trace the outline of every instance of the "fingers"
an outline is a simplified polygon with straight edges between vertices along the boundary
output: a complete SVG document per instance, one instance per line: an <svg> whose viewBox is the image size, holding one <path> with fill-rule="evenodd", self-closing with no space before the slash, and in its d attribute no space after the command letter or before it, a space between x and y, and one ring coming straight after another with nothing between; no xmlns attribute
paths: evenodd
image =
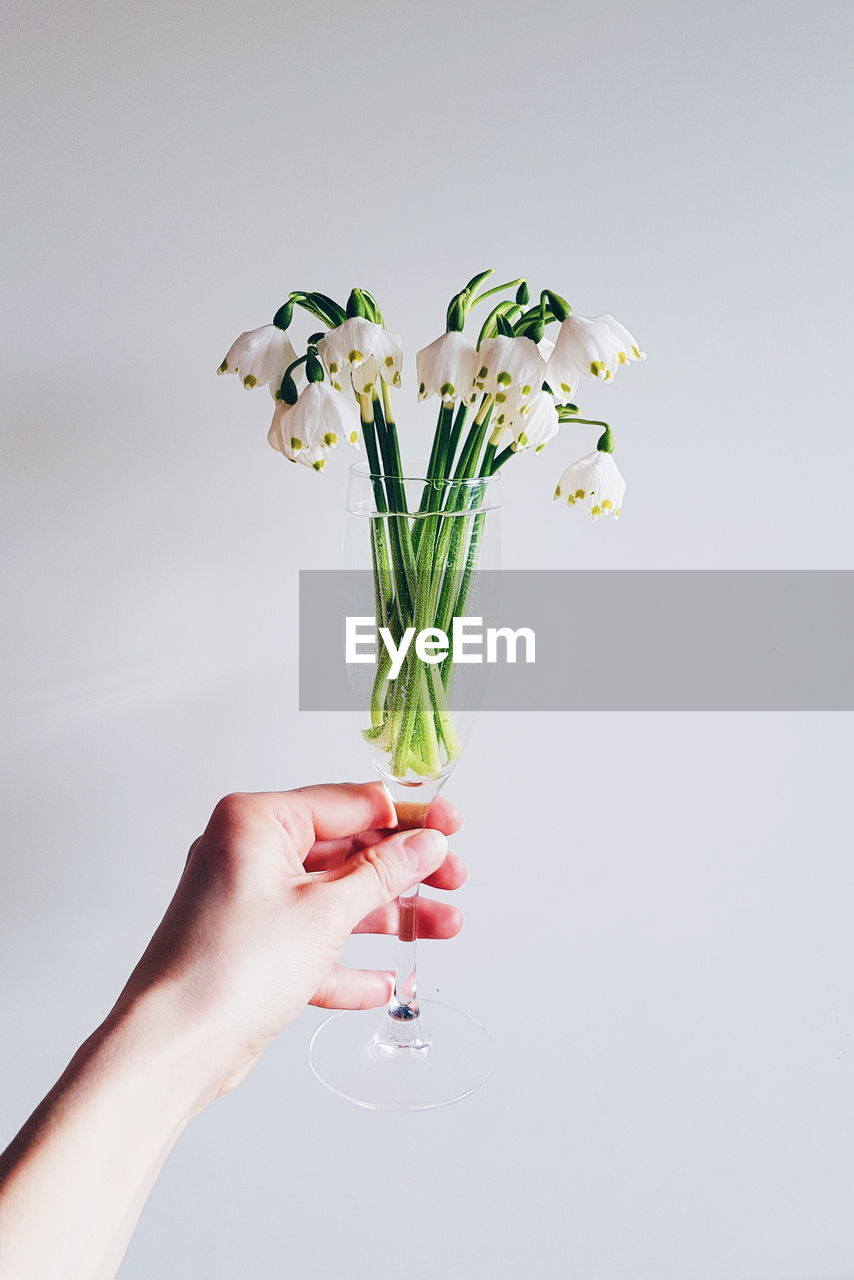
<svg viewBox="0 0 854 1280"><path fill-rule="evenodd" d="M340 865L361 849L389 835L396 827L396 821L387 828L366 829L355 834L349 832L338 838L317 838L305 861L305 869L309 871L326 870ZM426 816L424 826L440 831L447 836L455 834L461 827L463 820L461 813L447 800L440 796L433 802ZM433 886L454 888L459 887L465 877L465 871L462 878L453 884ZM457 875L462 864L458 862Z"/></svg>
<svg viewBox="0 0 854 1280"><path fill-rule="evenodd" d="M424 826L438 830L447 836L455 834L461 827L463 823L463 816L460 811L443 796L438 796L431 805Z"/></svg>
<svg viewBox="0 0 854 1280"><path fill-rule="evenodd" d="M309 820L314 831L314 840L333 840L378 828L393 828L397 822L392 800L380 781L360 784L323 784L275 794L281 806L280 815L284 825L289 826L294 816Z"/></svg>
<svg viewBox="0 0 854 1280"><path fill-rule="evenodd" d="M307 872L326 871L341 867L363 849L377 843L385 837L383 832L374 831L336 841L317 842L303 864ZM441 866L423 882L430 887L448 891L458 889L467 880L468 872L465 862L456 855L449 852Z"/></svg>
<svg viewBox="0 0 854 1280"><path fill-rule="evenodd" d="M351 930L372 911L385 905L438 869L447 857L447 840L443 833L428 829L416 829L397 833L367 847L336 869L318 873L315 882L316 889L336 903Z"/></svg>
<svg viewBox="0 0 854 1280"><path fill-rule="evenodd" d="M464 860L449 852L444 861L438 869L423 881L424 885L441 890L450 891L460 888L468 878L468 870Z"/></svg>
<svg viewBox="0 0 854 1280"><path fill-rule="evenodd" d="M455 906L420 896L416 914L418 939L448 939L458 935L464 922L461 912ZM373 911L354 928L353 933L365 933L394 935L398 932L399 912L396 901Z"/></svg>
<svg viewBox="0 0 854 1280"><path fill-rule="evenodd" d="M367 970L354 970L341 965L333 965L320 987L308 1003L322 1008L335 1009L358 1010L381 1006L389 1000L393 985L393 974L386 972Z"/></svg>

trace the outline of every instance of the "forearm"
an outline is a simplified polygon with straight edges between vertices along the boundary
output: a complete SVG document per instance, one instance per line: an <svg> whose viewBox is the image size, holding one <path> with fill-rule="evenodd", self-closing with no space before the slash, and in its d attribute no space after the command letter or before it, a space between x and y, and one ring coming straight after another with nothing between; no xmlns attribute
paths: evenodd
<svg viewBox="0 0 854 1280"><path fill-rule="evenodd" d="M204 1032L164 993L152 993L113 1013L79 1050L69 1067L0 1159L0 1279L13 1280L107 1280L115 1274L147 1195L178 1135L209 1095L209 1081L200 1075L200 1065L211 1060Z"/></svg>

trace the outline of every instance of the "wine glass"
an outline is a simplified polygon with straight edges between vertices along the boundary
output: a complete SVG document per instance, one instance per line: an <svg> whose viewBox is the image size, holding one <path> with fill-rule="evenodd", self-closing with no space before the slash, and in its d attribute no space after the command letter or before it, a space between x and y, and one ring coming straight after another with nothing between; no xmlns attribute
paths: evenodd
<svg viewBox="0 0 854 1280"><path fill-rule="evenodd" d="M362 733L379 774L393 798L400 830L423 826L430 807L459 760L484 691L489 668L481 663L456 664L441 642L441 632L453 640L454 618L482 619L493 603L499 556L499 475L466 479L430 479L377 473L361 462L350 469L343 556L344 576L355 602L346 607L365 616L364 587L369 583L372 616L398 647L406 628L435 629L423 661L412 642L394 680L389 649L378 643L376 667L348 666L352 683L370 718ZM416 971L418 886L400 897L395 983L387 1009L333 1014L317 1029L310 1046L310 1062L315 1075L336 1094L368 1108L406 1111L432 1109L464 1098L481 1086L492 1071L492 1041L478 1020L446 1004L418 997Z"/></svg>

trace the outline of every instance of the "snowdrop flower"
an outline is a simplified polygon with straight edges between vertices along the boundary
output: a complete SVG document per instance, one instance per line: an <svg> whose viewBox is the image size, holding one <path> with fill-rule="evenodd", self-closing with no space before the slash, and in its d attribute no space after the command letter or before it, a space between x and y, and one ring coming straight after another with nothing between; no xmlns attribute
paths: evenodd
<svg viewBox="0 0 854 1280"><path fill-rule="evenodd" d="M288 366L296 360L296 355L285 331L272 324L242 334L232 345L217 372L239 374L246 389L269 384L273 395L277 392Z"/></svg>
<svg viewBox="0 0 854 1280"><path fill-rule="evenodd" d="M471 404L476 398L477 392L474 386L475 377L481 365L481 359L476 349L461 332L447 332L417 353L418 399L423 400L435 394L441 395L444 404L448 405L459 399L462 403Z"/></svg>
<svg viewBox="0 0 854 1280"><path fill-rule="evenodd" d="M551 338L547 336L543 336L540 340L537 345L541 355L546 362L550 359L555 347L555 341Z"/></svg>
<svg viewBox="0 0 854 1280"><path fill-rule="evenodd" d="M611 453L597 450L585 456L569 466L562 475L555 490L554 499L564 498L568 505L575 505L589 500L590 513L595 520L601 515L613 514L615 518L619 516L626 485Z"/></svg>
<svg viewBox="0 0 854 1280"><path fill-rule="evenodd" d="M319 471L323 469L327 454L343 439L358 447L358 431L356 426L355 407L350 400L324 382L311 382L302 390L294 406L278 401L268 436L269 444L291 461L302 463Z"/></svg>
<svg viewBox="0 0 854 1280"><path fill-rule="evenodd" d="M323 361L333 387L340 392L351 383L360 394L370 393L378 377L392 385L399 386L401 381L402 345L399 335L389 333L382 327L362 317L351 317L324 336L317 344L318 353Z"/></svg>
<svg viewBox="0 0 854 1280"><path fill-rule="evenodd" d="M592 318L570 315L561 325L554 349L548 361L546 380L557 395L575 395L582 377L588 377L610 381L619 366L644 357L632 335L610 315Z"/></svg>
<svg viewBox="0 0 854 1280"><path fill-rule="evenodd" d="M545 391L539 391L524 405L520 407L520 414L515 423L516 435L511 447L516 453L531 448L536 452L541 451L557 433L559 429L558 411L552 395Z"/></svg>

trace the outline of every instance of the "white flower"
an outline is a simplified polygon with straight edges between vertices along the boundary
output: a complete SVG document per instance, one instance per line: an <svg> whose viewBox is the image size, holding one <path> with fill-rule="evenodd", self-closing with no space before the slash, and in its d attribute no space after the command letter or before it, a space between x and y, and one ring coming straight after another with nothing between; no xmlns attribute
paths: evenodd
<svg viewBox="0 0 854 1280"><path fill-rule="evenodd" d="M555 345L555 341L546 335L540 339L537 345L543 358L547 363L554 350Z"/></svg>
<svg viewBox="0 0 854 1280"><path fill-rule="evenodd" d="M557 409L552 395L545 391L539 391L526 404L520 407L520 413L515 422L516 435L511 447L516 453L530 448L537 452L541 451L557 433L560 425Z"/></svg>
<svg viewBox="0 0 854 1280"><path fill-rule="evenodd" d="M327 454L343 439L358 447L358 434L354 403L324 382L313 382L306 385L295 404L290 405L278 400L268 435L269 444L291 461L303 463L319 471L323 469Z"/></svg>
<svg viewBox="0 0 854 1280"><path fill-rule="evenodd" d="M623 364L633 361L641 361L646 359L646 354L640 350L637 341L631 333L610 314L603 315L591 318L596 323L601 323L606 325L619 345L618 356L618 363Z"/></svg>
<svg viewBox="0 0 854 1280"><path fill-rule="evenodd" d="M562 322L554 348L548 362L546 380L557 396L574 395L583 376L610 381L619 366L644 357L632 335L610 315L592 318L572 315Z"/></svg>
<svg viewBox="0 0 854 1280"><path fill-rule="evenodd" d="M271 324L242 334L232 345L217 373L237 373L247 389L268 384L275 397L288 366L296 360L296 355L285 331Z"/></svg>
<svg viewBox="0 0 854 1280"><path fill-rule="evenodd" d="M401 381L402 347L399 335L389 333L381 326L361 317L351 317L324 336L318 343L318 353L323 361L333 387L340 392L351 383L360 394L370 394L378 376L391 385L399 386Z"/></svg>
<svg viewBox="0 0 854 1280"><path fill-rule="evenodd" d="M530 396L541 390L546 370L546 363L533 340L526 337L510 337L502 335L493 339L485 339L480 345L480 363L475 380L475 389L494 398L492 422L497 426L510 426L524 413Z"/></svg>
<svg viewBox="0 0 854 1280"><path fill-rule="evenodd" d="M619 515L626 488L625 482L617 467L612 454L597 450L585 456L569 466L562 475L555 490L554 499L564 498L568 505L575 505L589 499L590 512L594 519L602 515L613 514L616 519Z"/></svg>
<svg viewBox="0 0 854 1280"><path fill-rule="evenodd" d="M511 394L517 399L527 399L532 393L541 389L545 374L546 364L534 341L526 337L499 336L483 341L480 346L480 363L475 380L476 389L494 397L497 405L505 403Z"/></svg>
<svg viewBox="0 0 854 1280"><path fill-rule="evenodd" d="M423 400L435 394L441 395L444 404L449 404L458 399L468 405L476 399L477 393L473 383L480 365L480 357L476 349L461 332L447 332L417 353L418 399Z"/></svg>

